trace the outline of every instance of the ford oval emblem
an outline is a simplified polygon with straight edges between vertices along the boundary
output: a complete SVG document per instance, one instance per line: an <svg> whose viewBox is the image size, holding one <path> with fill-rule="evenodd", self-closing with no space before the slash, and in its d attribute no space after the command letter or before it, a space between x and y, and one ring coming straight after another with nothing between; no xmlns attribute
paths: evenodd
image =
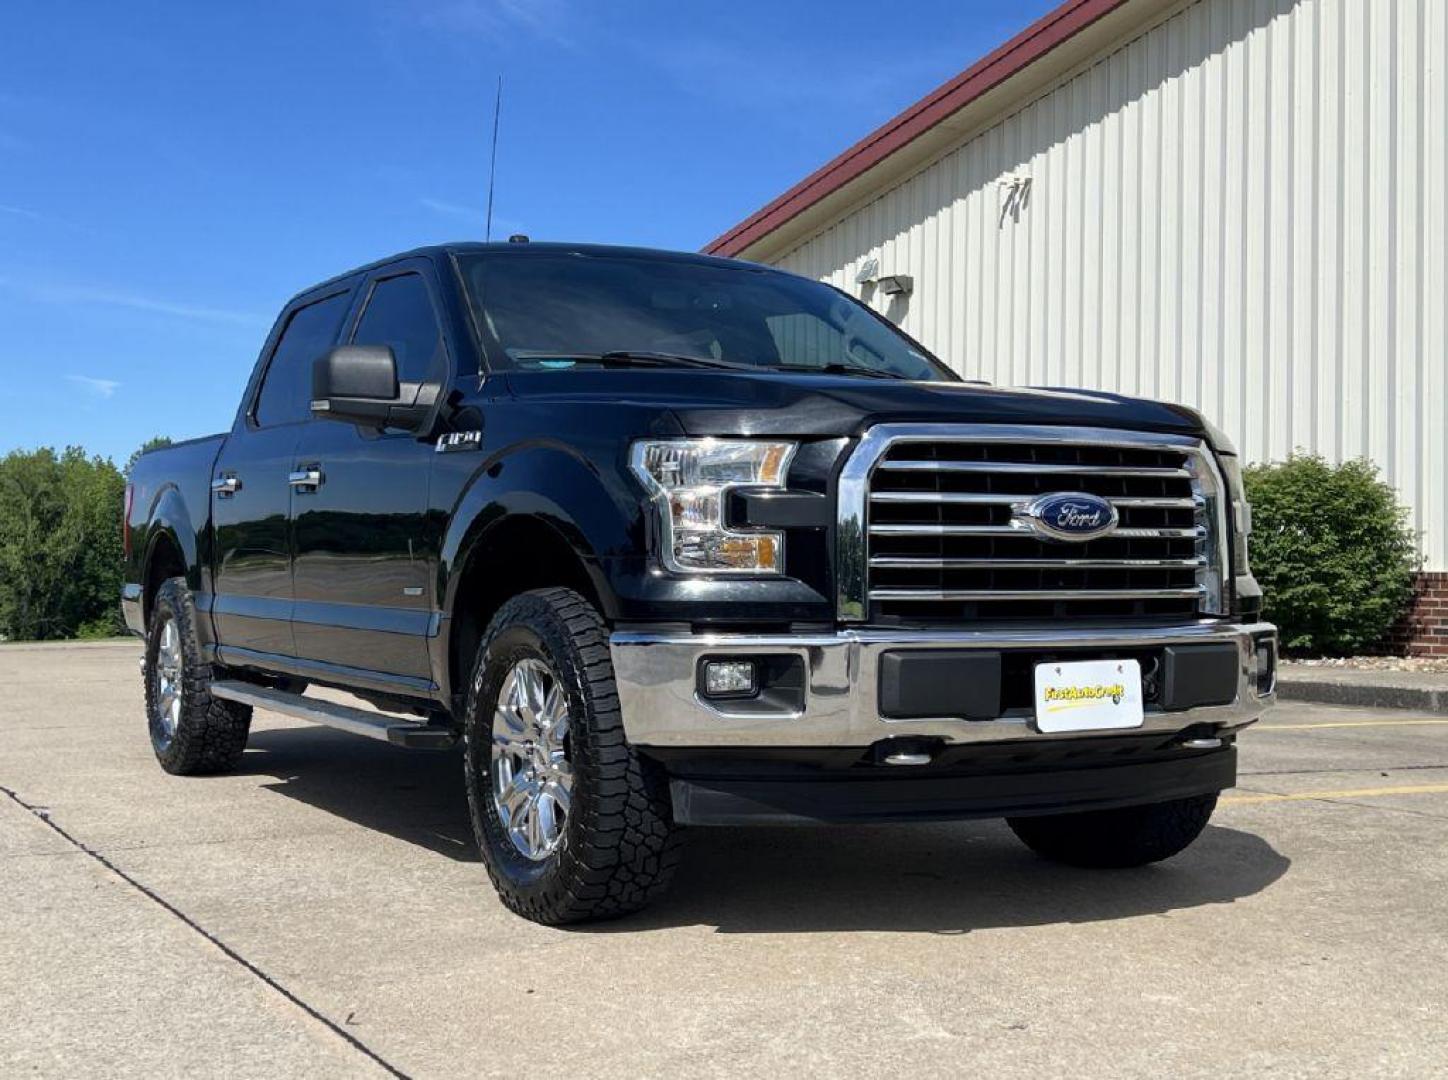
<svg viewBox="0 0 1448 1080"><path fill-rule="evenodd" d="M1089 493L1067 492L1044 495L1016 509L1016 516L1038 534L1054 540L1083 542L1108 535L1118 524L1118 514L1115 508L1107 499Z"/></svg>

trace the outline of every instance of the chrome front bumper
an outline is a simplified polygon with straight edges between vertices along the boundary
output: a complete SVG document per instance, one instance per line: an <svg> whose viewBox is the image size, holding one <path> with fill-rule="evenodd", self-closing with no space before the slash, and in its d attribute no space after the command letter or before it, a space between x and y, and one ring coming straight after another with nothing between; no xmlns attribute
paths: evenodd
<svg viewBox="0 0 1448 1080"><path fill-rule="evenodd" d="M867 747L885 738L906 737L938 738L948 744L989 743L1043 738L1030 715L1007 715L989 721L952 718L897 720L881 718L878 706L879 658L887 650L969 649L1038 651L1136 649L1168 645L1235 643L1240 657L1236 698L1231 704L1172 711L1150 711L1138 732L1168 733L1203 724L1223 733L1253 722L1274 699L1273 692L1257 693L1255 639L1276 634L1272 625L1207 622L1180 627L1115 630L1075 629L988 631L927 631L852 629L817 635L771 635L614 633L610 643L626 735L635 746L682 747ZM803 660L805 680L799 706L751 712L728 703L707 701L696 691L699 665L705 657L737 655L796 656ZM1130 734L1119 729L1068 736L1086 738Z"/></svg>

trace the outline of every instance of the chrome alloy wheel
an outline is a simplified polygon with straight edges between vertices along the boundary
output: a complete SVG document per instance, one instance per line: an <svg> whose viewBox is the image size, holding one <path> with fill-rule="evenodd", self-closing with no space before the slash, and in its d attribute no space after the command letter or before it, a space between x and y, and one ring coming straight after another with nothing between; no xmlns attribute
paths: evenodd
<svg viewBox="0 0 1448 1080"><path fill-rule="evenodd" d="M502 681L492 723L491 772L494 804L500 822L513 845L526 859L544 861L561 843L571 803L574 776L567 754L569 715L564 689L551 667L540 659L528 658L516 662Z"/></svg>
<svg viewBox="0 0 1448 1080"><path fill-rule="evenodd" d="M157 728L158 741L163 746L169 744L175 735L181 716L183 692L183 656L178 627L174 619L167 616L161 627L153 674L156 712L153 722Z"/></svg>

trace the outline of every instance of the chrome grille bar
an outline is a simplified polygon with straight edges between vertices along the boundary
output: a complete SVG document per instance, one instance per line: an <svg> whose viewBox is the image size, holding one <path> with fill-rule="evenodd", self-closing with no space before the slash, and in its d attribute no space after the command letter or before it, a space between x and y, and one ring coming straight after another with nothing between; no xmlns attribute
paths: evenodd
<svg viewBox="0 0 1448 1080"><path fill-rule="evenodd" d="M1203 595L1204 589L1200 586L1170 589L1065 590L1053 589L1025 590L943 590L896 588L870 589L870 599L893 600L956 601L1103 600L1131 600L1196 598Z"/></svg>
<svg viewBox="0 0 1448 1080"><path fill-rule="evenodd" d="M885 471L943 472L950 473L1084 475L1119 478L1190 479L1191 473L1183 469L1085 465L1071 465L1047 463L932 460L887 460L879 463L878 469Z"/></svg>
<svg viewBox="0 0 1448 1080"><path fill-rule="evenodd" d="M919 536L1025 537L1032 535L1026 526L1019 524L985 525L882 524L869 526L870 535ZM1116 528L1110 535L1115 538L1134 539L1187 539L1204 537L1207 533L1201 526L1187 527Z"/></svg>
<svg viewBox="0 0 1448 1080"><path fill-rule="evenodd" d="M1017 494L969 493L949 492L907 492L888 491L871 493L870 502L881 503L951 504L978 505L1012 505L1029 502L1036 496ZM1194 509L1199 505L1199 500L1192 498L1122 497L1106 497L1115 507L1122 508Z"/></svg>
<svg viewBox="0 0 1448 1080"><path fill-rule="evenodd" d="M893 569L1148 569L1168 568L1194 569L1205 565L1206 560L1200 557L1177 559L1017 559L1005 558L995 559L945 558L902 556L876 556L869 559L870 567Z"/></svg>

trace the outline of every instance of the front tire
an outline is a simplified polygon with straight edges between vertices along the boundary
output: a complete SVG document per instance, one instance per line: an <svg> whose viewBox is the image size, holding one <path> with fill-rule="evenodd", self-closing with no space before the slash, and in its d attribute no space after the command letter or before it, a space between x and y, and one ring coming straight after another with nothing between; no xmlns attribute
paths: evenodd
<svg viewBox="0 0 1448 1080"><path fill-rule="evenodd" d="M673 823L666 779L656 765L640 757L625 740L605 626L596 610L580 594L561 587L526 592L506 602L493 618L480 647L464 713L465 779L473 828L487 871L504 905L519 915L542 924L555 925L621 916L643 908L668 887L679 857L679 833Z"/></svg>
<svg viewBox="0 0 1448 1080"><path fill-rule="evenodd" d="M180 775L222 772L235 766L246 746L252 712L251 707L211 696L212 667L202 659L192 596L183 577L163 581L153 601L144 657L145 700L151 742L158 761L167 772Z"/></svg>
<svg viewBox="0 0 1448 1080"><path fill-rule="evenodd" d="M1009 826L1022 841L1036 853L1054 861L1086 868L1121 868L1136 867L1170 858L1187 848L1203 831L1216 807L1217 792L1172 801L1100 811L1006 819Z"/></svg>

